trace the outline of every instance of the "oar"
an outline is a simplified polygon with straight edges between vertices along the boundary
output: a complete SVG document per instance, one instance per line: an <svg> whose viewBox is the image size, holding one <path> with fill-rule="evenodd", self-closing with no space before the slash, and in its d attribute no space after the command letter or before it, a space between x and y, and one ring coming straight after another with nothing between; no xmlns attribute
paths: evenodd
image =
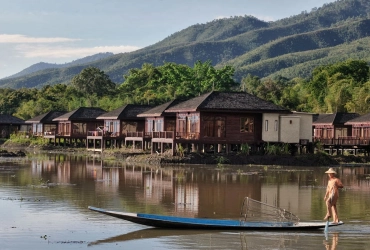
<svg viewBox="0 0 370 250"><path fill-rule="evenodd" d="M328 232L329 224L329 218L331 217L328 217L327 220L324 231L326 234ZM334 189L332 189L332 194L330 196L330 203L332 203L333 193L334 195Z"/></svg>

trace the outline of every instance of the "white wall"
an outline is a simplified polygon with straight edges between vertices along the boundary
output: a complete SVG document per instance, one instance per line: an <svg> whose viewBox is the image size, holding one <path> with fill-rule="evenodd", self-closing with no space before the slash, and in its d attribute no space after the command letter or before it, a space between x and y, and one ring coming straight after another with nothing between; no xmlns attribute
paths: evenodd
<svg viewBox="0 0 370 250"><path fill-rule="evenodd" d="M305 139L312 143L312 114L310 113L294 112L290 114L267 113L263 114L262 119L262 140L268 142L299 143L300 139ZM276 131L275 121L277 121L278 125ZM266 129L266 120L268 125L267 131Z"/></svg>
<svg viewBox="0 0 370 250"><path fill-rule="evenodd" d="M279 142L279 133L280 121L279 123L280 118L280 114L276 113L264 113L262 117L262 140L268 142ZM277 121L277 131L275 128L275 121ZM266 128L266 120L268 124L268 127L266 131Z"/></svg>
<svg viewBox="0 0 370 250"><path fill-rule="evenodd" d="M300 117L298 116L280 116L280 142L289 143L299 143L300 135Z"/></svg>
<svg viewBox="0 0 370 250"><path fill-rule="evenodd" d="M312 143L313 132L313 128L312 124L313 120L313 114L309 113L297 112L293 112L293 115L300 116L301 121L300 124L300 139L308 139L310 143L311 141Z"/></svg>

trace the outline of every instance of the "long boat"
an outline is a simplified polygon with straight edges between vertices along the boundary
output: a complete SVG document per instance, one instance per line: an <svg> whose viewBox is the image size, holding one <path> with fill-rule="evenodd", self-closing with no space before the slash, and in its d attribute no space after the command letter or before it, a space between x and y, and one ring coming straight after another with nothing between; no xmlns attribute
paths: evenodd
<svg viewBox="0 0 370 250"><path fill-rule="evenodd" d="M330 227L338 226L344 224L342 221L338 223L334 223L320 222L310 222L288 221L249 221L242 219L238 220L226 219L194 218L171 216L140 213L130 213L107 210L100 208L89 206L88 208L93 211L142 225L160 228L185 229L203 229L207 230L211 229L218 230L298 230L307 230L322 229L327 226Z"/></svg>

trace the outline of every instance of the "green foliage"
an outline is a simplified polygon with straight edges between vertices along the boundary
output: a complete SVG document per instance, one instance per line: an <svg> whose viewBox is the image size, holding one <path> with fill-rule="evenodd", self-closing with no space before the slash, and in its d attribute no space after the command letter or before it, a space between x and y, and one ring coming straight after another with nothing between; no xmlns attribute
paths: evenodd
<svg viewBox="0 0 370 250"><path fill-rule="evenodd" d="M185 150L180 142L179 144L178 142L177 147L177 152L178 156L183 157L185 152Z"/></svg>
<svg viewBox="0 0 370 250"><path fill-rule="evenodd" d="M71 82L71 86L90 102L90 106L94 106L98 98L115 93L116 88L116 84L111 81L108 75L107 75L102 71L95 67L89 67L82 70L79 74L74 77Z"/></svg>
<svg viewBox="0 0 370 250"><path fill-rule="evenodd" d="M208 62L203 63L198 60L192 68L185 65L180 65L173 63L166 63L162 66L156 67L151 64L144 64L141 69L131 69L125 77L125 82L118 87L121 94L121 98L126 102L146 104L156 104L165 102L177 98L190 98L195 96L212 90L229 91L238 84L233 79L234 71L232 67L226 66L220 69L216 69Z"/></svg>
<svg viewBox="0 0 370 250"><path fill-rule="evenodd" d="M248 144L246 143L242 144L241 143L241 148L240 153L244 155L249 155L250 151L250 148Z"/></svg>
<svg viewBox="0 0 370 250"><path fill-rule="evenodd" d="M33 145L44 146L48 144L48 140L41 137L28 136L24 134L20 133L16 133L18 134L11 134L10 137L9 141L22 145Z"/></svg>
<svg viewBox="0 0 370 250"><path fill-rule="evenodd" d="M222 168L225 166L223 165L229 162L229 161L230 160L223 156L218 156L216 158L217 166L218 168Z"/></svg>
<svg viewBox="0 0 370 250"><path fill-rule="evenodd" d="M289 154L290 150L290 145L288 143L278 144L273 144L267 143L265 146L265 154L268 155L280 155Z"/></svg>

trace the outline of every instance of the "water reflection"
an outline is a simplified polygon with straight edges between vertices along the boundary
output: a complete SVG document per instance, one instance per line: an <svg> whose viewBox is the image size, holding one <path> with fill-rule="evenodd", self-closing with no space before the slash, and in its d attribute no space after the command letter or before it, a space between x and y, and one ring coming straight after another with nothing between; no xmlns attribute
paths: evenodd
<svg viewBox="0 0 370 250"><path fill-rule="evenodd" d="M338 245L339 235L339 233L333 233L332 236L331 242L328 235L327 237L326 235L326 238L323 243L326 249L329 250L336 250Z"/></svg>
<svg viewBox="0 0 370 250"><path fill-rule="evenodd" d="M84 240L94 245L140 241L137 239L162 239L156 243L161 247L175 245L177 249L196 249L211 245L215 248L258 249L270 248L276 246L294 249L337 249L343 242L358 249L370 249L370 244L367 240L370 233L370 166L341 166L337 171L345 187L340 193L338 205L339 218L347 223L334 231L330 229L326 240L323 232L310 232L305 234L234 232L216 232L160 230L139 230L143 227L93 213L87 210L88 205L115 210L193 217L222 218L239 218L241 204L245 196L286 209L299 216L302 221L322 220L325 210L323 198L327 181L326 168L292 168L245 166L233 166L222 168L211 166L184 166L162 167L125 165L124 163L104 161L99 158L70 155L49 155L21 162L0 162L0 204L10 200L20 201L19 214L16 218L21 216L22 208L28 205L26 212L35 215L42 211L52 211L46 214L49 221L55 218L56 213L60 221L67 220L61 216L73 212L84 216L79 223L83 225L86 221L86 217L93 218L89 228L96 228L97 232L91 235L92 240ZM113 228L115 224L126 229L117 237L117 230L103 238L99 232L100 227ZM351 234L356 236L360 243L356 243L352 238ZM37 217L32 218L31 228L35 220L43 220ZM5 221L5 225L12 227L11 221ZM0 212L10 212L0 206ZM194 246L194 242L198 242L201 246Z"/></svg>
<svg viewBox="0 0 370 250"><path fill-rule="evenodd" d="M34 184L38 182L49 186L56 185L79 184L78 192L85 193L91 198L92 193L100 198L99 205L123 209L129 212L155 212L194 217L234 218L239 216L241 201L247 196L257 200L289 210L304 219L321 219L324 208L324 204L322 200L323 192L326 182L325 168L285 169L274 167L265 168L245 166L231 167L227 169L217 169L213 167L191 167L183 168L175 167L157 168L146 166L128 166L118 162L105 162L99 158L62 155L53 155L46 158L32 160L30 174L24 169L20 179L25 184ZM348 211L365 211L366 218L370 220L370 201L361 199L361 193L370 191L370 177L369 167L342 167L337 171L345 186L339 201L339 215L344 214ZM349 194L353 195L351 203L341 207L343 200L349 199ZM96 207L96 200L87 199L88 204ZM76 190L70 196L77 195ZM124 205L116 206L117 202Z"/></svg>

